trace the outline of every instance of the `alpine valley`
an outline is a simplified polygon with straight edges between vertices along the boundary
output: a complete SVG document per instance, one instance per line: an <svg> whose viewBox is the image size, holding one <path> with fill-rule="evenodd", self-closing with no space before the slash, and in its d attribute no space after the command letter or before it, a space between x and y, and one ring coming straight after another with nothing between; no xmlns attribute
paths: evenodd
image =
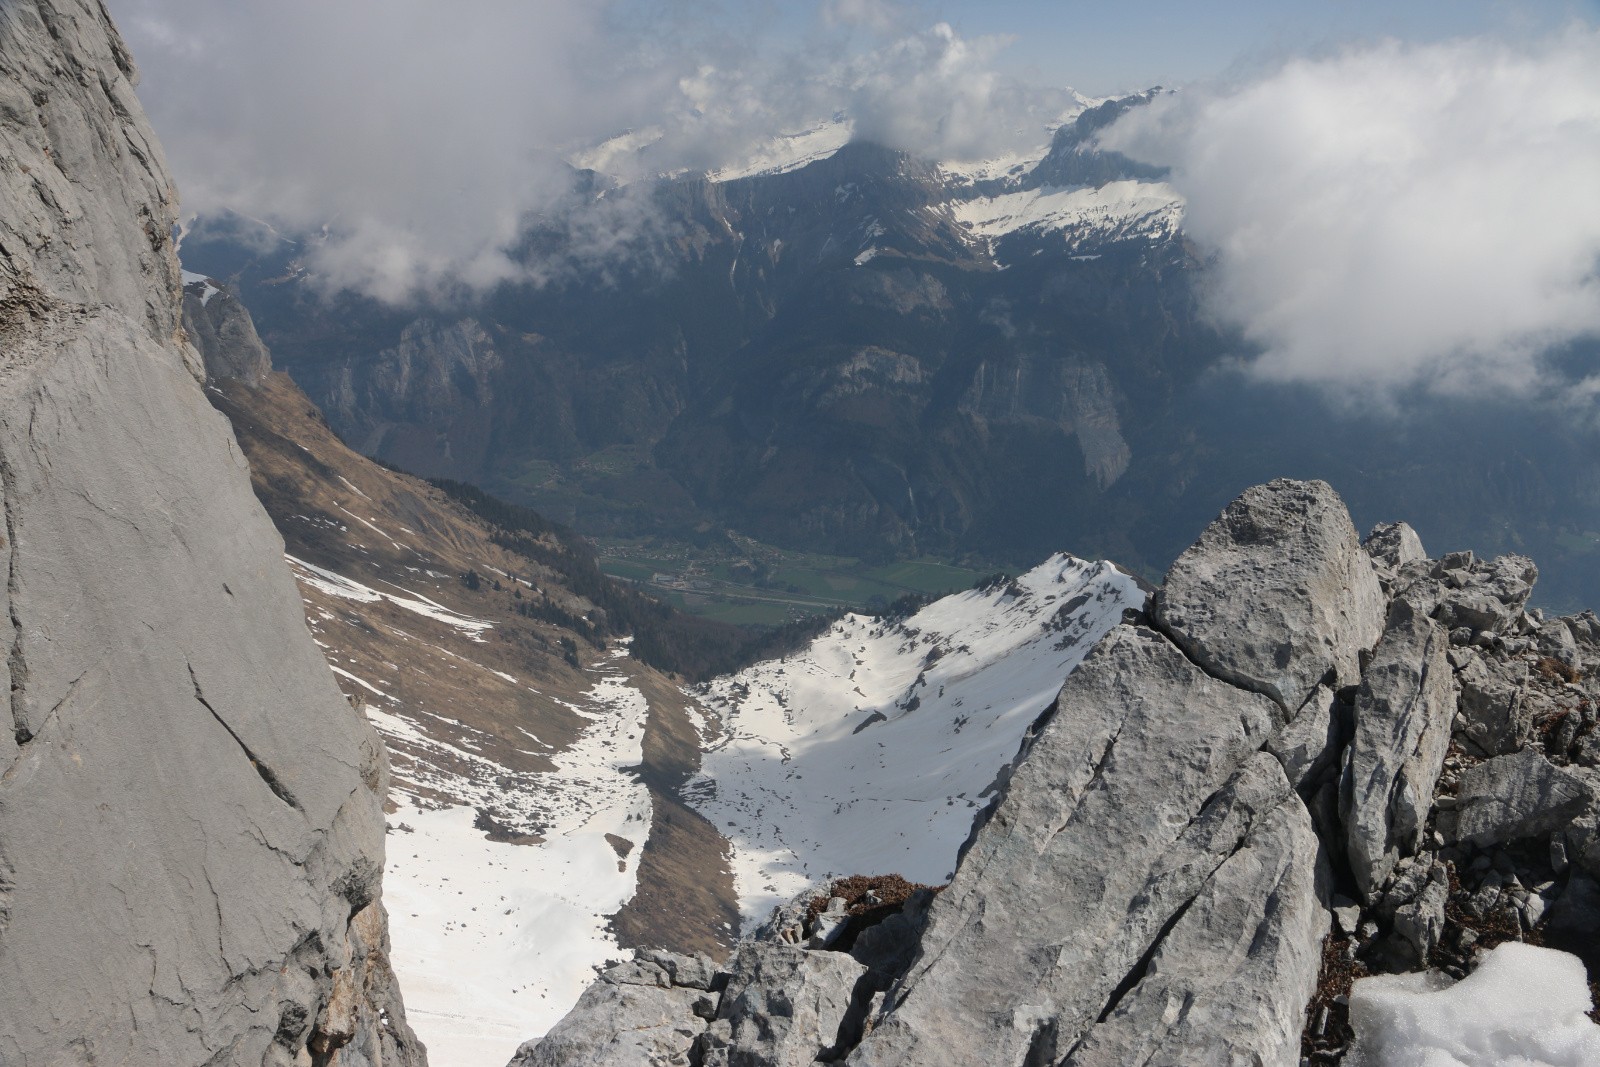
<svg viewBox="0 0 1600 1067"><path fill-rule="evenodd" d="M1243 486L1285 474L1329 480L1363 523L1410 516L1425 536L1483 552L1526 551L1542 560L1553 606L1577 607L1600 598L1600 474L1589 460L1599 440L1588 425L1526 405L1408 396L1403 420L1296 387L1258 384L1232 369L1251 348L1202 311L1208 261L1183 233L1185 204L1158 170L1097 147L1097 132L1154 94L1083 103L1029 155L990 161L927 160L853 139L847 115L754 147L739 166L625 184L593 169L575 169L569 200L530 222L514 252L530 278L457 303L391 306L348 294L329 299L306 254L325 234L280 234L238 217L191 219L181 250L187 268L225 280L251 309L276 359L356 450L424 475L470 482L593 536L692 542L725 530L775 546L877 560L922 557L967 560L980 569L1023 569L1064 548L1157 578L1197 529ZM648 147L630 135L574 157L573 164L648 166Z"/></svg>

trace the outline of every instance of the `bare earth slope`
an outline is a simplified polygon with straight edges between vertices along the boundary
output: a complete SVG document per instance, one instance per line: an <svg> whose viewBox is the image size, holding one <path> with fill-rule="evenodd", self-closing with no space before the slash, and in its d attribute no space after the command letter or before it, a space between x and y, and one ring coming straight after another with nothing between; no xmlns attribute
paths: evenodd
<svg viewBox="0 0 1600 1067"><path fill-rule="evenodd" d="M388 966L382 905L384 755L378 737L342 698L307 631L276 532L251 492L246 467L226 423L204 402L196 356L179 327L179 275L169 239L176 201L156 142L133 94L134 68L101 4L81 0L18 0L0 5L0 488L3 503L10 728L0 732L0 1061L9 1064L424 1064L425 1056L410 1031Z"/></svg>

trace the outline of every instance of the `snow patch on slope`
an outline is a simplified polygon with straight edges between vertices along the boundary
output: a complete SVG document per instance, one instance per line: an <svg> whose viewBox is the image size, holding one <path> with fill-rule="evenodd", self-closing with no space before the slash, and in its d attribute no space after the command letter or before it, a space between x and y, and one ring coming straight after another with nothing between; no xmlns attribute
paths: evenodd
<svg viewBox="0 0 1600 1067"><path fill-rule="evenodd" d="M770 138L753 147L740 162L708 173L708 180L720 183L761 175L786 173L833 155L849 142L853 134L853 121L837 117L800 132Z"/></svg>
<svg viewBox="0 0 1600 1067"><path fill-rule="evenodd" d="M1183 218L1184 200L1169 184L1127 180L1108 183L1100 187L1056 188L1048 187L952 202L950 210L975 238L991 241L1009 234L1024 231L1040 233L1063 232L1074 245L1090 234L1097 240L1134 238L1163 239L1177 234Z"/></svg>
<svg viewBox="0 0 1600 1067"><path fill-rule="evenodd" d="M384 600L404 609L449 625L479 640L482 632L492 628L491 623L464 615L447 608L414 591L404 590L405 596L377 590L332 571L316 566L286 554L286 559L301 582L329 595L366 603Z"/></svg>
<svg viewBox="0 0 1600 1067"><path fill-rule="evenodd" d="M210 299L222 291L209 277L185 270L181 270L182 285L185 291L192 291L198 294L202 306L208 305Z"/></svg>
<svg viewBox="0 0 1600 1067"><path fill-rule="evenodd" d="M637 862L648 836L652 808L647 790L632 770L642 761L647 700L614 665L601 665L594 685L573 709L590 723L572 749L548 754L557 769L538 775L516 775L470 750L470 736L452 746L405 718L369 707L368 715L392 747L413 754L405 774L422 785L469 802L441 809L397 786L384 885L393 936L392 963L406 991L408 1014L435 1067L476 1067L507 1062L523 1040L541 1035L572 1007L600 964L624 956L609 928L610 918L635 894ZM475 803L491 802L514 813L517 822L541 827L542 843L523 845L491 841L476 825ZM622 857L607 836L632 844ZM628 654L625 644L613 653L613 660Z"/></svg>
<svg viewBox="0 0 1600 1067"><path fill-rule="evenodd" d="M731 841L737 892L747 926L812 883L851 873L899 873L916 882L945 882L955 865L956 852L1028 727L1053 700L1066 675L1144 594L1133 579L1106 563L1090 563L1060 554L1006 586L945 597L898 624L850 614L797 655L762 663L707 685L696 694L722 721L724 738L705 755L702 774L685 787L685 797Z"/></svg>

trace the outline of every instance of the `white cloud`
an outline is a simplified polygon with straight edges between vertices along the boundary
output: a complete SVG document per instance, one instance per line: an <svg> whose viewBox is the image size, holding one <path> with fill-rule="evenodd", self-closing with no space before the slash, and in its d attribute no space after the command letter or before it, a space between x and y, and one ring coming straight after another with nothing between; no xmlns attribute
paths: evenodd
<svg viewBox="0 0 1600 1067"><path fill-rule="evenodd" d="M985 156L1039 137L1045 123L1069 103L1064 92L1033 90L994 71L1001 39L966 40L946 26L907 33L912 7L887 0L826 0L817 36L785 49L764 44L745 16L686 0L665 0L657 6L500 0L465 9L431 0L276 0L269 4L223 4L205 0L111 0L146 77L139 91L165 144L187 211L212 215L227 208L293 231L329 230L308 254L310 268L326 283L392 300L486 287L506 278L546 279L574 260L522 263L507 254L530 216L569 212L587 199L568 197L573 175L561 159L629 129L647 149L611 153L609 162L625 177L723 167L775 133L796 132L843 109L857 115L857 134L930 156ZM628 256L661 234L637 194L560 225L595 239L583 257Z"/></svg>
<svg viewBox="0 0 1600 1067"><path fill-rule="evenodd" d="M1473 39L1413 48L1390 43L1319 60L1295 60L1252 84L1224 90L1183 92L1128 114L1101 142L1138 157L1174 166L1173 181L1188 199L1187 231L1217 255L1211 307L1264 350L1249 366L1261 378L1351 387L1368 396L1417 385L1440 392L1525 391L1539 384L1540 356L1555 346L1600 332L1600 31L1576 27L1557 39L1517 46Z"/></svg>

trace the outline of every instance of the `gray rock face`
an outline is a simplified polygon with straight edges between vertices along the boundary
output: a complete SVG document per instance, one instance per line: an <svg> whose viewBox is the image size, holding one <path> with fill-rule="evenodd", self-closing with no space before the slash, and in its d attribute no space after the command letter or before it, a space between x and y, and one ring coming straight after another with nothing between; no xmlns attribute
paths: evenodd
<svg viewBox="0 0 1600 1067"><path fill-rule="evenodd" d="M1360 675L1360 654L1374 646L1384 629L1385 599L1369 556L1363 551L1343 503L1327 483L1280 480L1252 488L1233 501L1174 564L1154 602L1161 628L1209 673L1268 696L1292 712L1332 673L1335 688L1355 682Z"/></svg>
<svg viewBox="0 0 1600 1067"><path fill-rule="evenodd" d="M196 353L179 340L178 276L169 238L175 208L160 153L132 91L133 68L101 5L80 0L19 0L0 9L0 318L0 489L5 521L8 725L0 734L0 1063L293 1063L312 1055L350 1067L424 1063L388 970L381 894L386 768L381 741L341 696L306 629L301 601L227 425L201 395Z"/></svg>
<svg viewBox="0 0 1600 1067"><path fill-rule="evenodd" d="M1467 627L1475 633L1490 632L1503 633L1512 630L1520 620L1537 578L1537 568L1529 558L1518 555L1501 556L1489 561L1474 561L1469 553L1453 554L1464 559L1452 560L1449 556L1440 561L1433 576L1444 584L1446 590L1434 616L1448 628Z"/></svg>
<svg viewBox="0 0 1600 1067"><path fill-rule="evenodd" d="M808 951L791 945L743 942L728 965L729 981L716 1016L730 1026L725 1046L706 1042L705 1067L804 1067L818 1061L830 1061L857 1041L860 1032L849 1032L853 1003L856 1028L865 1009L865 989L858 1003L858 987L867 969L845 953Z"/></svg>
<svg viewBox="0 0 1600 1067"><path fill-rule="evenodd" d="M1064 1062L1071 1067L1120 1067L1127 1064L1292 1064L1298 1061L1304 1007L1314 991L1320 965L1320 944L1328 928L1328 913L1319 900L1318 843L1307 812L1299 800L1290 796L1266 813L1246 838L1243 848L1225 861L1152 955L1145 978L1124 997L1108 1018L1094 1026Z"/></svg>
<svg viewBox="0 0 1600 1067"><path fill-rule="evenodd" d="M1509 753L1520 749L1532 730L1531 711L1523 699L1527 684L1527 666L1519 659L1504 662L1471 655L1457 676L1460 687L1459 708L1464 720L1464 740L1481 754L1491 756Z"/></svg>
<svg viewBox="0 0 1600 1067"><path fill-rule="evenodd" d="M355 420L359 411L387 411L396 421L459 428L472 424L486 425L496 375L504 362L490 335L473 319L444 322L424 318L415 320L403 330L396 346L381 353L371 364L360 368L350 363L340 368L326 403L330 416L336 414ZM389 423L363 424L358 444L366 454L377 454L392 427Z"/></svg>
<svg viewBox="0 0 1600 1067"><path fill-rule="evenodd" d="M1443 630L1403 598L1393 603L1387 628L1362 679L1356 702L1353 738L1347 752L1340 793L1340 809L1347 836L1347 855L1359 890L1371 900L1402 856L1413 854L1418 848L1448 744L1456 703L1454 683L1446 655L1449 640Z"/></svg>
<svg viewBox="0 0 1600 1067"><path fill-rule="evenodd" d="M1077 437L1084 458L1085 472L1105 489L1118 480L1131 462L1132 452L1120 432L1116 389L1103 364L1077 360L1048 360L1017 352L996 363L980 362L960 403L959 411L985 426L1047 426Z"/></svg>
<svg viewBox="0 0 1600 1067"><path fill-rule="evenodd" d="M1408 564L1427 559L1426 553L1418 535L1409 525L1403 522L1380 524L1374 527L1363 542L1363 547L1376 564L1392 576Z"/></svg>
<svg viewBox="0 0 1600 1067"><path fill-rule="evenodd" d="M693 988L673 986L668 972L652 963L622 963L607 970L586 990L575 1007L541 1040L524 1044L510 1062L510 1067L552 1067L581 1064L597 1067L689 1067L691 1046L706 1027L706 1022L694 1014L695 1001L703 994Z"/></svg>
<svg viewBox="0 0 1600 1067"><path fill-rule="evenodd" d="M1520 752L1491 759L1464 772L1455 809L1439 812L1438 828L1448 842L1464 841L1482 847L1535 836L1565 827L1595 800L1583 780L1551 764L1543 755L1529 748Z"/></svg>
<svg viewBox="0 0 1600 1067"><path fill-rule="evenodd" d="M199 283L185 287L182 305L184 329L203 357L206 374L209 379L234 379L253 387L258 386L272 368L270 354L258 335L249 312L228 292Z"/></svg>
<svg viewBox="0 0 1600 1067"><path fill-rule="evenodd" d="M917 960L891 995L889 1009L849 1061L857 1065L970 1063L978 1049L989 1064L1020 1064L1048 1051L1059 1059L1115 1001L1117 986L1162 939L1165 925L1243 843L1257 820L1292 794L1275 759L1255 753L1282 713L1270 700L1207 677L1158 633L1126 625L1113 631L1069 678L1060 696L1061 711L1044 729L993 816L978 834L951 883L931 905Z"/></svg>

